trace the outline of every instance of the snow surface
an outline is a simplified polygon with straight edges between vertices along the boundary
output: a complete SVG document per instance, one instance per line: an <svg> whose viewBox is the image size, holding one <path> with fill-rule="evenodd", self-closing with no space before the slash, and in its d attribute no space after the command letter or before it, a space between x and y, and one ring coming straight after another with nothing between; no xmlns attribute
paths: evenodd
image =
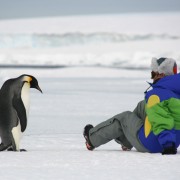
<svg viewBox="0 0 180 180"><path fill-rule="evenodd" d="M85 142L82 134L84 126L89 123L95 125L105 120L122 111L131 110L136 106L137 102L144 98L143 92L148 86L145 80L149 80L150 71L146 70L141 71L92 67L75 67L77 68L43 69L0 69L1 85L8 78L19 76L21 74L26 73L34 75L38 79L39 84L43 91L43 95L33 89L31 91L31 103L30 112L27 129L21 143L21 148L27 149L27 152L9 152L5 151L0 153L0 177L4 180L23 180L27 179L40 180L58 179L63 180L72 180L76 179L80 180L101 179L107 180L114 179L133 180L131 179L145 180L157 180L161 179L166 180L178 180L180 173L179 169L180 157L179 149L177 155L167 156L163 156L159 154L139 153L134 149L128 152L122 151L120 146L113 141L96 149L92 152L87 150L85 146Z"/></svg>

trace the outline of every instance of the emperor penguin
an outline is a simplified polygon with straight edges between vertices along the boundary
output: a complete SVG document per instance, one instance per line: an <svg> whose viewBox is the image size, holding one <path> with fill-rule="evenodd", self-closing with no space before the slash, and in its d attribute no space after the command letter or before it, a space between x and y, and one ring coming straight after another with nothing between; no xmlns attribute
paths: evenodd
<svg viewBox="0 0 180 180"><path fill-rule="evenodd" d="M0 93L0 136L1 138L0 151L6 150L19 151L24 151L26 150L20 149L20 142L22 135L26 129L27 125L27 120L29 109L30 102L29 99L30 88L34 88L38 90L42 93L42 91L39 86L36 78L30 75L24 74L16 78L7 80L3 85L1 88Z"/></svg>

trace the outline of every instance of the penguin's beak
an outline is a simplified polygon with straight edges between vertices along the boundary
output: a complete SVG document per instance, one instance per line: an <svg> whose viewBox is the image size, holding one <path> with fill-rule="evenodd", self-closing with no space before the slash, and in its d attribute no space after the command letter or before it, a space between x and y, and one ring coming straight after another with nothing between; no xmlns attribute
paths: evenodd
<svg viewBox="0 0 180 180"><path fill-rule="evenodd" d="M39 90L42 94L43 93L41 89L37 84L35 88L35 89Z"/></svg>

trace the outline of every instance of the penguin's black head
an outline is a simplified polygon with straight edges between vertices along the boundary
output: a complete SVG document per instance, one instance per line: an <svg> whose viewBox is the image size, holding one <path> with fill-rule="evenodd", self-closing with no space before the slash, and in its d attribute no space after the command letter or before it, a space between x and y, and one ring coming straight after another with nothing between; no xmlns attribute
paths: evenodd
<svg viewBox="0 0 180 180"><path fill-rule="evenodd" d="M38 90L42 93L42 91L38 84L38 83L37 79L33 76L31 75L27 75L25 74L20 77L22 77L24 82L26 82L30 84L30 88L34 88Z"/></svg>

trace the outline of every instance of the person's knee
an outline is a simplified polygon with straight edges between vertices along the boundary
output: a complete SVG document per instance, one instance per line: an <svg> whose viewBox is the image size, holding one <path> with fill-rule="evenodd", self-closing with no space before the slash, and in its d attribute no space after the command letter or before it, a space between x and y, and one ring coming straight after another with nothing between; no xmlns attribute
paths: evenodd
<svg viewBox="0 0 180 180"><path fill-rule="evenodd" d="M125 111L121 113L114 116L114 119L121 120L126 119L129 114L133 114L132 113L131 111Z"/></svg>

